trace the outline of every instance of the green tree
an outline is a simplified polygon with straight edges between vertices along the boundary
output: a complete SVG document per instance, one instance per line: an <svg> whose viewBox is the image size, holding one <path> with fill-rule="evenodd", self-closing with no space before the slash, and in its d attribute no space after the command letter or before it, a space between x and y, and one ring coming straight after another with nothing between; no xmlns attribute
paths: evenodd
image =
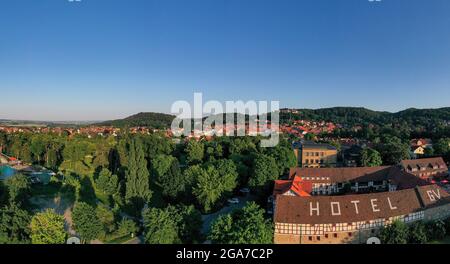
<svg viewBox="0 0 450 264"><path fill-rule="evenodd" d="M379 238L381 239L382 243L387 244L406 244L408 243L408 239L409 233L408 227L404 222L400 221L394 221L392 224L387 226L380 230Z"/></svg>
<svg viewBox="0 0 450 264"><path fill-rule="evenodd" d="M21 209L14 203L0 209L0 232L2 239L2 243L9 243L13 244L20 243L28 243L30 240L30 225L31 217L27 211Z"/></svg>
<svg viewBox="0 0 450 264"><path fill-rule="evenodd" d="M426 147L424 150L424 156L429 157L433 157L435 153L434 149L432 148L434 147Z"/></svg>
<svg viewBox="0 0 450 264"><path fill-rule="evenodd" d="M361 162L360 162L363 167L374 167L381 166L382 164L382 159L380 154L378 151L371 148L366 148L362 150L361 155Z"/></svg>
<svg viewBox="0 0 450 264"><path fill-rule="evenodd" d="M74 207L72 214L72 217L75 231L79 234L83 241L86 242L99 238L103 232L103 227L101 222L96 213L96 210L91 206L86 203L82 202L78 202Z"/></svg>
<svg viewBox="0 0 450 264"><path fill-rule="evenodd" d="M278 167L274 158L263 154L258 154L254 162L253 172L252 173L249 180L249 186L255 190L259 193L263 193L268 192L269 188L274 180L278 179L279 173Z"/></svg>
<svg viewBox="0 0 450 264"><path fill-rule="evenodd" d="M211 163L211 165L215 167L216 170L219 174L220 179L218 185L219 185L224 189L222 190L227 192L231 192L236 188L238 175L237 168L235 164L232 160L228 160L222 159L223 160L218 160Z"/></svg>
<svg viewBox="0 0 450 264"><path fill-rule="evenodd" d="M281 146L276 146L275 148L271 148L269 151L268 155L273 158L275 159L278 169L278 175L282 175L288 172L290 168L296 167L297 165L297 159L295 155L293 150L287 147Z"/></svg>
<svg viewBox="0 0 450 264"><path fill-rule="evenodd" d="M116 194L119 190L118 176L116 175L112 175L112 174L108 169L104 168L100 171L98 178L95 181L97 189L103 193L108 195L112 195Z"/></svg>
<svg viewBox="0 0 450 264"><path fill-rule="evenodd" d="M138 227L134 221L130 219L122 219L118 226L117 232L119 236L124 236L126 235L133 236L137 233L138 229Z"/></svg>
<svg viewBox="0 0 450 264"><path fill-rule="evenodd" d="M182 174L180 168L178 160L174 157L169 155L159 154L152 161L152 170L155 177L157 183L162 189L162 194L166 197L173 199L177 198L180 194L184 192L188 183L185 178Z"/></svg>
<svg viewBox="0 0 450 264"><path fill-rule="evenodd" d="M126 172L126 192L125 197L128 203L134 206L136 211L138 211L143 207L145 203L149 202L152 194L149 184L150 184L149 173L147 166L147 162L144 156L144 152L142 148L142 145L139 140L135 139L131 141L129 154L128 157L128 168Z"/></svg>
<svg viewBox="0 0 450 264"><path fill-rule="evenodd" d="M272 225L269 220L264 218L264 210L259 207L256 203L252 202L247 204L244 208L237 210L230 214L220 216L212 225L209 238L213 243L228 244L268 244L272 243L273 233Z"/></svg>
<svg viewBox="0 0 450 264"><path fill-rule="evenodd" d="M31 239L33 244L64 244L66 241L66 237L67 235L64 228L65 221L63 216L57 214L52 210L49 209L43 212L38 213L32 217L30 226L31 230Z"/></svg>
<svg viewBox="0 0 450 264"><path fill-rule="evenodd" d="M114 212L109 208L105 205L101 204L99 204L96 209L96 213L97 217L102 225L105 233L111 233L115 230L116 226L115 225L115 221Z"/></svg>
<svg viewBox="0 0 450 264"><path fill-rule="evenodd" d="M450 153L450 138L441 138L443 139L439 139L435 144L433 144L434 151L436 155L444 156Z"/></svg>
<svg viewBox="0 0 450 264"><path fill-rule="evenodd" d="M197 170L198 175L196 175L196 184L193 189L193 193L197 199L198 203L201 205L204 212L209 212L213 209L216 204L220 199L224 191L224 186L220 184L221 178L219 172L212 166L207 166L207 168Z"/></svg>
<svg viewBox="0 0 450 264"><path fill-rule="evenodd" d="M408 242L412 244L423 244L427 243L427 235L426 226L423 222L419 221L414 223L409 226L409 235Z"/></svg>
<svg viewBox="0 0 450 264"><path fill-rule="evenodd" d="M446 225L444 221L440 220L434 220L436 221L431 221L427 223L426 224L427 236L430 241L435 240L442 240L446 235Z"/></svg>
<svg viewBox="0 0 450 264"><path fill-rule="evenodd" d="M172 214L168 208L162 209L154 208L150 208L143 211L143 216L145 232L145 243L150 244L177 244L182 243L178 235L178 229L177 224Z"/></svg>
<svg viewBox="0 0 450 264"><path fill-rule="evenodd" d="M9 198L10 202L16 202L20 203L24 202L29 195L29 194L31 187L30 183L28 179L25 175L21 174L16 174L6 180L6 185L8 190Z"/></svg>
<svg viewBox="0 0 450 264"><path fill-rule="evenodd" d="M198 142L194 140L190 140L186 146L187 160L189 164L198 164L202 162L204 157L204 145L200 142Z"/></svg>
<svg viewBox="0 0 450 264"><path fill-rule="evenodd" d="M183 243L188 243L189 244L197 242L201 239L201 233L200 233L203 223L201 214L193 205L187 206L179 205L175 207L172 206L170 210L172 214L176 220L178 229L178 233L180 238Z"/></svg>
<svg viewBox="0 0 450 264"><path fill-rule="evenodd" d="M408 144L402 142L400 138L396 137L386 136L381 140L381 144L377 144L377 149L380 153L382 157L383 164L390 165L396 165L402 160L406 159L410 159L409 148Z"/></svg>

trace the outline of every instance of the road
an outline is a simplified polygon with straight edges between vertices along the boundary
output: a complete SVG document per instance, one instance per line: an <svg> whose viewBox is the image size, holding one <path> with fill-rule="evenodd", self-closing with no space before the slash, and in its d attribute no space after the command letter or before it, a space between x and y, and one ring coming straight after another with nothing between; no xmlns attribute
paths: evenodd
<svg viewBox="0 0 450 264"><path fill-rule="evenodd" d="M206 215L202 215L203 226L202 227L202 234L206 235L210 232L211 225L218 217L222 215L231 213L234 210L243 208L246 204L246 203L250 201L255 201L256 197L250 195L246 197L239 197L240 202L239 204L235 204L229 205L223 208L219 211L212 214Z"/></svg>

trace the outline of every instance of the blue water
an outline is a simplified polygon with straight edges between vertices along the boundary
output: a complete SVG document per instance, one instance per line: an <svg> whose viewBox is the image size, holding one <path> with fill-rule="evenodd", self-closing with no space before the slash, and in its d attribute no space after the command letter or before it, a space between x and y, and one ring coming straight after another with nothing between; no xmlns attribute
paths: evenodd
<svg viewBox="0 0 450 264"><path fill-rule="evenodd" d="M5 180L9 178L15 174L16 174L16 170L8 166L0 166L0 180Z"/></svg>

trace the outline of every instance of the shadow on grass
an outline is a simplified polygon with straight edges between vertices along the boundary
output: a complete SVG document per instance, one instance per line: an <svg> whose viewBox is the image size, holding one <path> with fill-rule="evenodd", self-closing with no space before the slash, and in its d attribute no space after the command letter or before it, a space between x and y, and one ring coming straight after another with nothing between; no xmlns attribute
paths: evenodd
<svg viewBox="0 0 450 264"><path fill-rule="evenodd" d="M97 202L97 198L92 183L91 179L88 177L83 177L80 182L81 186L79 194L79 200L87 203L92 206L96 206Z"/></svg>

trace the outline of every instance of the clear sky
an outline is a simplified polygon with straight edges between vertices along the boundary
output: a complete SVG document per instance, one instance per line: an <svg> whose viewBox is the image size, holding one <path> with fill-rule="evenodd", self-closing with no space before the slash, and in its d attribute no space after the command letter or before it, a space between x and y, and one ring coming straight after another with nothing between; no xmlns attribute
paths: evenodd
<svg viewBox="0 0 450 264"><path fill-rule="evenodd" d="M142 111L170 112L171 104L176 100L192 100L194 91L203 92L206 99L224 100L279 100L282 107L317 108L336 106L361 106L377 110L396 111L411 107L422 108L450 106L450 0L385 0L373 3L366 0L101 0L82 0L78 3L67 0L0 0L0 118L44 120L99 120L119 118Z"/></svg>

